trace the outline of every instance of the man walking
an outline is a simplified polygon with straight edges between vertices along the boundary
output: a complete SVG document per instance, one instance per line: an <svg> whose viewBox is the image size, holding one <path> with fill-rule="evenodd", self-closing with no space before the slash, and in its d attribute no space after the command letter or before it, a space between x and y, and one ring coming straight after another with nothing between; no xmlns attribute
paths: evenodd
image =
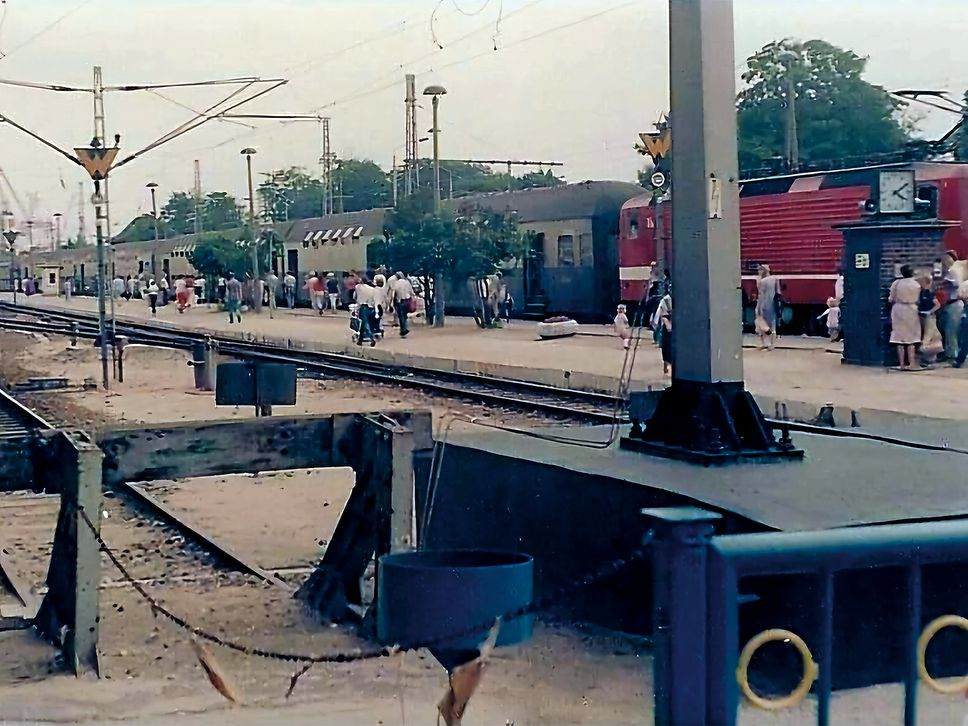
<svg viewBox="0 0 968 726"><path fill-rule="evenodd" d="M415 300L415 295L412 285L409 280L402 271L397 271L394 276L395 280L393 287L393 296L394 306L399 324L401 338L405 338L409 335L408 316L411 310L411 306Z"/></svg>
<svg viewBox="0 0 968 726"><path fill-rule="evenodd" d="M237 317L238 323L242 323L241 310L241 306L243 294L243 290L241 282L236 278L233 272L229 272L226 282L226 290L225 307L229 317L229 324L235 323Z"/></svg>
<svg viewBox="0 0 968 726"><path fill-rule="evenodd" d="M283 282L284 292L287 304L289 309L293 309L295 304L295 293L296 279L291 270L284 275Z"/></svg>
<svg viewBox="0 0 968 726"><path fill-rule="evenodd" d="M360 328L357 340L357 345L362 346L365 338L369 338L371 347L376 347L376 321L377 299L377 289L365 278L355 286L356 298L360 323Z"/></svg>
<svg viewBox="0 0 968 726"><path fill-rule="evenodd" d="M280 280L273 270L269 270L265 278L266 290L267 289L269 313L270 319L274 319L274 312L277 307L277 293Z"/></svg>

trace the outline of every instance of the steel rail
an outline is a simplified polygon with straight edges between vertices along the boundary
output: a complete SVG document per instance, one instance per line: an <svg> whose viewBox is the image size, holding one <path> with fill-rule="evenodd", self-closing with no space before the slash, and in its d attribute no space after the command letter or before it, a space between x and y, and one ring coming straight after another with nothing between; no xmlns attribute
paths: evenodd
<svg viewBox="0 0 968 726"><path fill-rule="evenodd" d="M300 350L267 343L189 330L175 330L148 323L117 321L117 330L133 341L184 349L208 339L216 343L221 353L245 359L296 364L306 369L338 376L412 388L436 395L472 400L490 405L609 424L625 421L625 401L609 394L560 388L543 384L464 372L446 371L409 366L395 366L340 353ZM3 303L2 307L34 316L78 324L77 337L91 337L96 316L83 312L51 311ZM40 327L19 322L18 328L71 336L71 329L54 326ZM13 327L8 321L0 321L0 326Z"/></svg>

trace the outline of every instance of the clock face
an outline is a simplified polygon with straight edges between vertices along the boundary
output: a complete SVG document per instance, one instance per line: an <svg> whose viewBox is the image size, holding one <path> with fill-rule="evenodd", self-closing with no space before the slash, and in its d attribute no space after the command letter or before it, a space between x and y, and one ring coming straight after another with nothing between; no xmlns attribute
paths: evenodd
<svg viewBox="0 0 968 726"><path fill-rule="evenodd" d="M878 212L883 213L893 214L902 213L912 213L915 207L916 187L914 170L892 170L881 172L879 178L879 203Z"/></svg>

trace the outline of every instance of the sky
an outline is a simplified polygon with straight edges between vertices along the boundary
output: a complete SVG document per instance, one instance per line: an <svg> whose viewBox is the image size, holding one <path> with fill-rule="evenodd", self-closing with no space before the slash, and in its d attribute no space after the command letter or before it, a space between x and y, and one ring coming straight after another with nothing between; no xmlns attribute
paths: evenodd
<svg viewBox="0 0 968 726"><path fill-rule="evenodd" d="M4 0L0 6L0 79L90 87L93 65L101 65L105 84L167 83L247 76L288 78L288 84L237 110L249 112L319 114L331 117L332 149L341 157L369 158L387 168L404 154L404 73L416 73L418 90L436 82L449 90L441 102L441 153L444 158L510 158L564 162L561 172L568 180L605 179L633 180L643 161L632 146L668 107L668 0ZM945 88L959 95L968 85L968 14L959 0L734 0L737 76L745 58L770 41L784 37L821 38L870 58L867 79L888 88ZM191 190L197 158L204 191L226 190L241 200L247 193L242 147L254 146L256 174L297 165L315 172L321 148L318 122L252 122L253 127L214 120L120 168L111 177L111 228L115 233L135 214L151 210L146 182L157 182L160 205L172 190ZM75 234L80 184L83 180L87 235L94 233L89 178L76 166L6 124L0 124L0 164L21 203L9 199L22 230L25 215L33 214L38 229L56 212L63 214L63 237ZM192 117L190 108L206 108L237 87L211 86L147 92L111 92L105 101L107 135L121 134L122 156L134 152ZM93 105L90 93L58 93L0 85L0 113L66 148L89 143L93 129ZM932 111L919 122L922 135L934 139L951 127L955 117ZM419 110L419 131L431 127L429 104ZM35 243L45 242L46 233L35 231Z"/></svg>

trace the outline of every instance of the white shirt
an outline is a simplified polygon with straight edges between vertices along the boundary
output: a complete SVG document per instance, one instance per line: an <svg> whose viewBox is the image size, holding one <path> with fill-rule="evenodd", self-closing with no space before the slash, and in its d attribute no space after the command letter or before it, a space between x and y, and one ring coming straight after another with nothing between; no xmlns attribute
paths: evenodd
<svg viewBox="0 0 968 726"><path fill-rule="evenodd" d="M176 293L184 293L186 290L187 284L184 278L178 278L175 283L175 287Z"/></svg>
<svg viewBox="0 0 968 726"><path fill-rule="evenodd" d="M393 299L396 301L405 301L414 296L413 286L407 278L401 278L396 281L393 288Z"/></svg>
<svg viewBox="0 0 968 726"><path fill-rule="evenodd" d="M838 302L843 300L844 294L844 275L839 275L836 280L835 285L835 292L834 297Z"/></svg>
<svg viewBox="0 0 968 726"><path fill-rule="evenodd" d="M296 278L290 274L286 274L283 279L284 285L286 287L294 287L296 283Z"/></svg>
<svg viewBox="0 0 968 726"><path fill-rule="evenodd" d="M356 301L358 305L371 307L375 309L378 304L377 289L368 283L361 283L356 286Z"/></svg>
<svg viewBox="0 0 968 726"><path fill-rule="evenodd" d="M958 298L963 301L968 302L968 280L959 285L957 294Z"/></svg>

